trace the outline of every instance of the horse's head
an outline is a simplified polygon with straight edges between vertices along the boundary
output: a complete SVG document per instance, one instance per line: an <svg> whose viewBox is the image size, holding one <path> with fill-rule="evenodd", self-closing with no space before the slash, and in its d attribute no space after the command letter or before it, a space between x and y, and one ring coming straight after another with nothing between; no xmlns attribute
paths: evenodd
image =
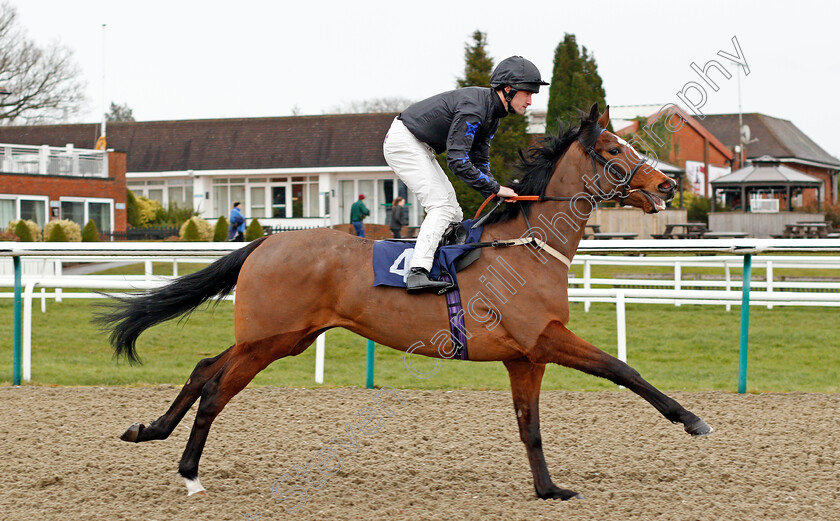
<svg viewBox="0 0 840 521"><path fill-rule="evenodd" d="M599 114L597 102L591 106L590 113L582 115L579 143L590 158L592 173L586 179L587 188L597 200L615 200L624 205L640 208L647 213L655 213L665 208L667 202L674 198L677 185L676 182L654 167L627 142L618 136L606 130L609 123L609 106L603 114Z"/></svg>

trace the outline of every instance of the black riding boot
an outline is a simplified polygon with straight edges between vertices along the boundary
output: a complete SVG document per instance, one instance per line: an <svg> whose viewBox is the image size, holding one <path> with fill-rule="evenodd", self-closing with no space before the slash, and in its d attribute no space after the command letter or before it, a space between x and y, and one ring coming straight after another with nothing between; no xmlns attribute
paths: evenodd
<svg viewBox="0 0 840 521"><path fill-rule="evenodd" d="M450 288L453 285L449 282L433 280L430 278L429 273L425 268L416 267L410 269L406 282L408 293L437 292Z"/></svg>

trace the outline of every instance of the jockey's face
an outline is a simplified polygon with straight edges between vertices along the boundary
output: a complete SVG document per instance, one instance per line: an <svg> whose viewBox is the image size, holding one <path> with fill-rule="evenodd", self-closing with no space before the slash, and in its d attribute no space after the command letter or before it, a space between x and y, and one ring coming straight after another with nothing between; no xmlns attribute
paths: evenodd
<svg viewBox="0 0 840 521"><path fill-rule="evenodd" d="M523 115L528 107L532 104L532 93L528 91L518 90L510 102L510 107L512 111L519 115ZM508 90L509 86L505 89Z"/></svg>

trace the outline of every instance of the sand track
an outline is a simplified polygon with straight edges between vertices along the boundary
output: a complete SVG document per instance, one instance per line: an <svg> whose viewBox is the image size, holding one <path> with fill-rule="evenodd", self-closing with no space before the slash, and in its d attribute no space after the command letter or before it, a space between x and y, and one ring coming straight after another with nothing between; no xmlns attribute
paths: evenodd
<svg viewBox="0 0 840 521"><path fill-rule="evenodd" d="M194 520L290 519L305 520L360 519L392 520L451 519L676 520L707 519L840 520L840 395L806 394L737 395L724 393L676 393L672 396L716 427L713 436L692 439L631 392L543 393L541 410L543 441L549 467L556 484L584 493L584 501L558 502L535 499L524 448L519 440L509 392L400 390L404 402L384 398L394 415L388 418L373 402L377 392L358 389L311 390L267 388L246 390L229 404L214 424L201 465L201 478L210 495L188 498L182 481L175 473L192 422L194 409L168 440L138 444L121 443L117 437L134 421L148 422L163 413L179 390L175 388L0 388L0 519L63 520ZM369 435L353 426L358 448L330 444L331 439L348 441L344 425L370 413ZM306 500L294 514L287 512L304 496L294 492L281 502L272 497L272 483L276 494L307 489ZM321 474L314 460L322 448L321 457L326 468L341 466L333 475ZM310 464L311 483L287 475Z"/></svg>

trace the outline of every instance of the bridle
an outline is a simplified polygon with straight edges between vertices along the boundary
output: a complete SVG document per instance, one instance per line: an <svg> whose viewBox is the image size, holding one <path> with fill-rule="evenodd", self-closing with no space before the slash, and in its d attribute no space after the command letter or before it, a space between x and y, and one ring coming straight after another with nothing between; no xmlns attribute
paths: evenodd
<svg viewBox="0 0 840 521"><path fill-rule="evenodd" d="M642 157L633 167L629 173L625 173L618 170L615 163L607 159L595 150L594 143L588 147L579 137L578 141L591 158L593 173L598 178L596 163L600 164L616 179L620 180L621 190L617 197L621 205L633 193L642 189L627 189L640 169L647 161ZM479 219L483 209L497 194L492 194L481 205L475 215L476 222L473 227L478 226L505 201L527 201L534 202L557 201L572 201L579 197L533 195L520 195L505 199L500 199L492 209L483 217ZM601 194L590 195L589 199L594 203L615 199L616 195L613 190L606 194L599 182L598 188ZM523 210L523 215L530 232L533 235L527 214ZM600 134L606 130L602 128Z"/></svg>
<svg viewBox="0 0 840 521"><path fill-rule="evenodd" d="M621 193L617 198L622 205L629 195L634 192L641 191L640 189L634 189L628 190L628 188L641 167L647 162L643 157L633 166L629 174L626 174L617 170L614 163L604 157L594 149L594 144L587 147L579 138L578 140L590 156L592 163L593 171L597 176L597 171L596 162L602 165L606 171L613 175L615 179L620 180ZM610 199L614 197L604 198L602 195L598 202ZM600 134L606 130L602 128Z"/></svg>

